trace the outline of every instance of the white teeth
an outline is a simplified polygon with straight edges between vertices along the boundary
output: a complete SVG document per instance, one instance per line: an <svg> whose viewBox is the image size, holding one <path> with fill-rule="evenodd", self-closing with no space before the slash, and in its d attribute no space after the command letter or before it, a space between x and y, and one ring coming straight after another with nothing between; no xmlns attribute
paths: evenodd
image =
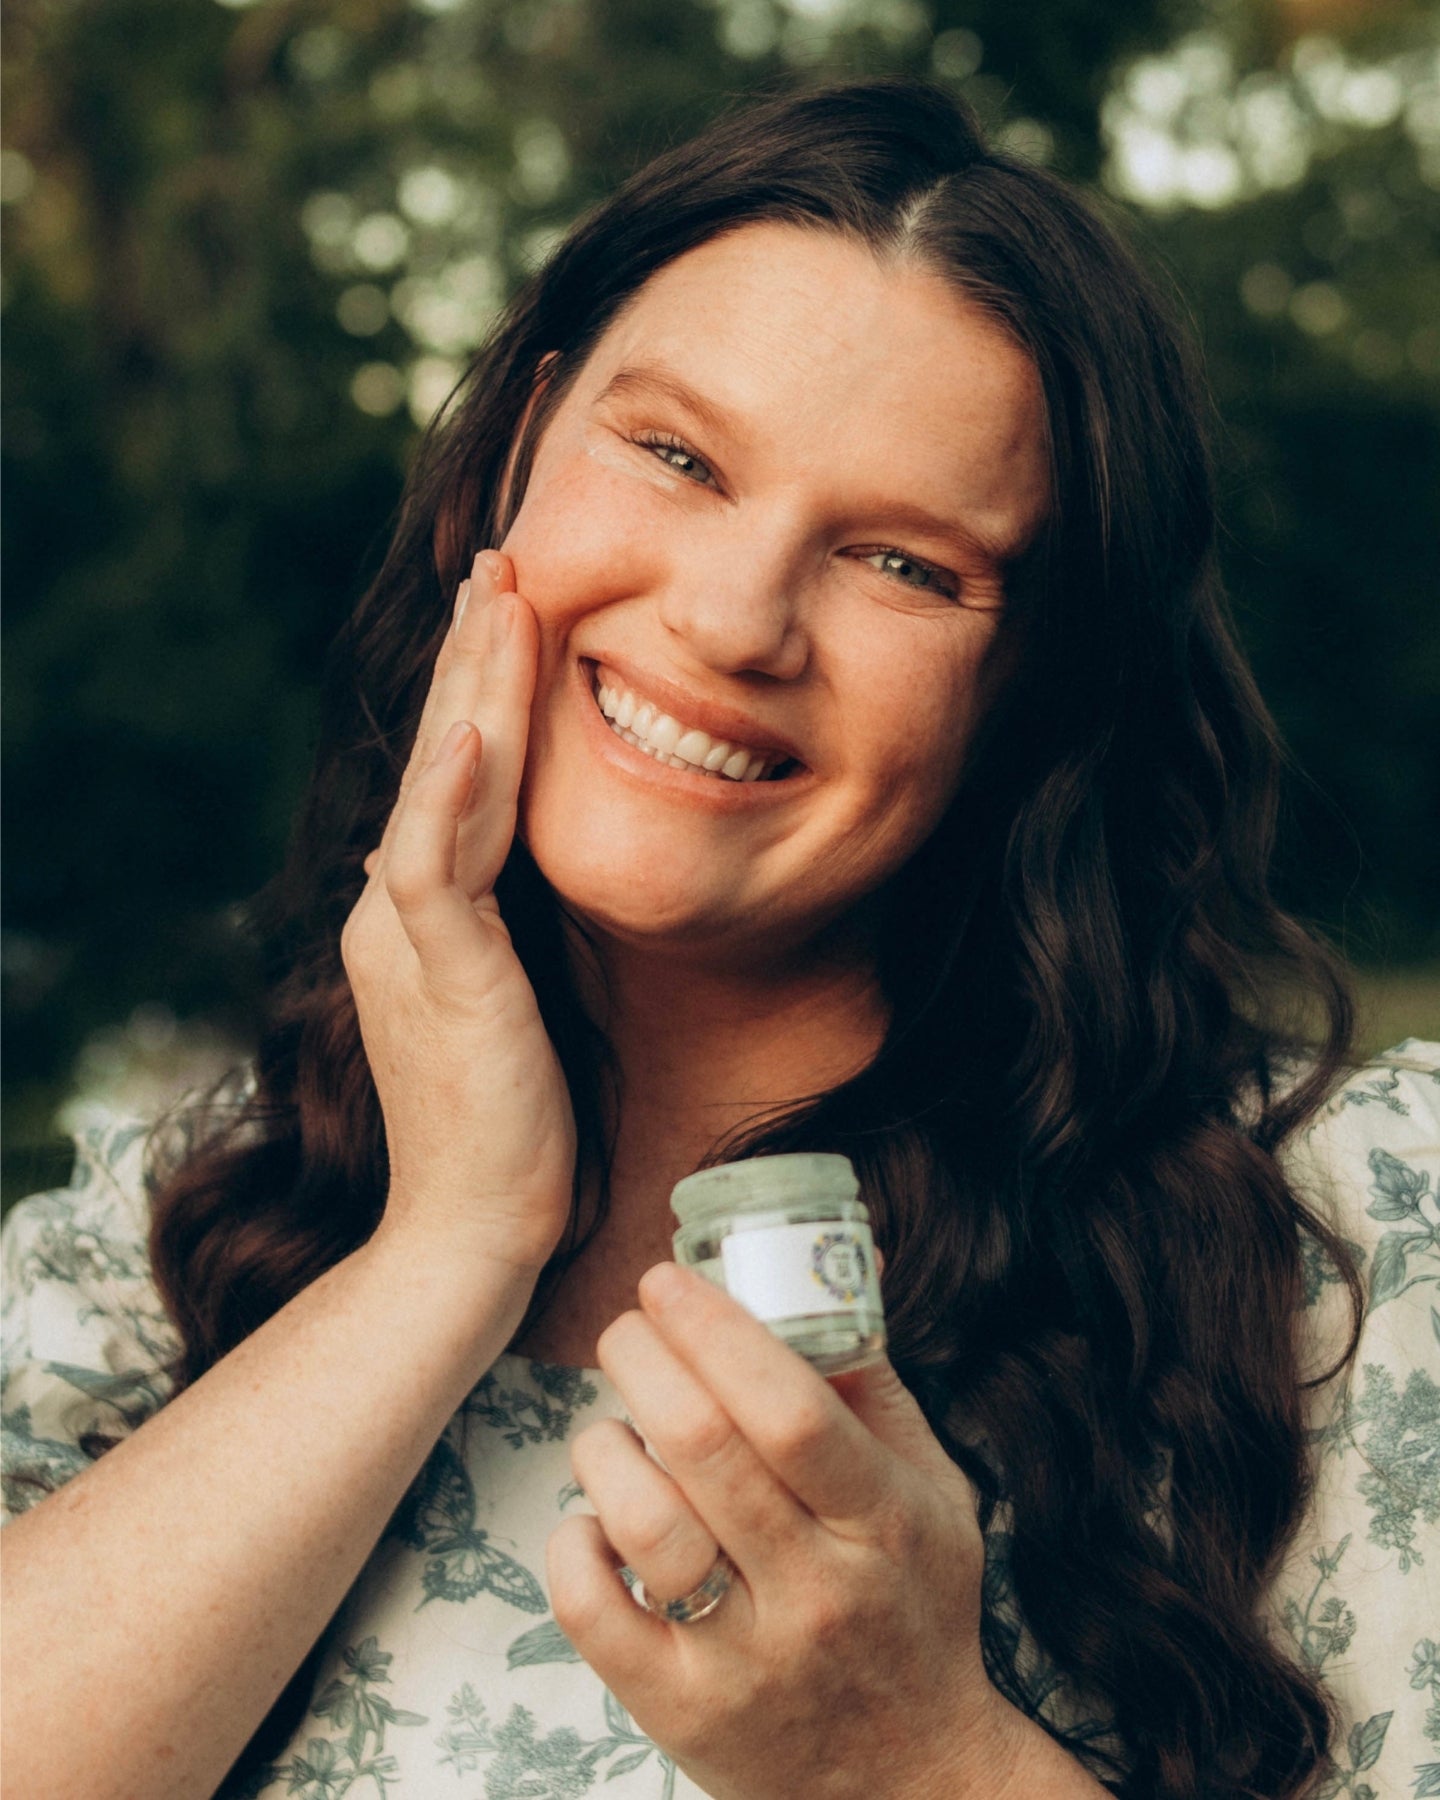
<svg viewBox="0 0 1440 1800"><path fill-rule="evenodd" d="M669 756L674 753L683 734L681 725L672 717L666 714L660 714L647 729L645 734L649 742L653 744L661 755Z"/></svg>
<svg viewBox="0 0 1440 1800"><path fill-rule="evenodd" d="M595 689L597 704L618 736L661 763L680 770L717 775L735 782L752 782L763 778L774 759L715 739L697 728L687 728L648 701L640 701L630 690L597 682Z"/></svg>

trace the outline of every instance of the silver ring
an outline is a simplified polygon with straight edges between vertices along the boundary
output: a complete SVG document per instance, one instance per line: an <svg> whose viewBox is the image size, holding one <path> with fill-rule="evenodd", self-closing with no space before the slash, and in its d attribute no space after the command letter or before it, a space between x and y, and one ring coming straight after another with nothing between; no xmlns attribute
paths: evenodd
<svg viewBox="0 0 1440 1800"><path fill-rule="evenodd" d="M643 1581L638 1578L633 1583L631 1594L640 1607L653 1615L674 1623L690 1624L704 1618L716 1609L731 1585L734 1573L734 1565L722 1549L709 1573L697 1587L682 1597L664 1602L653 1601L647 1596Z"/></svg>

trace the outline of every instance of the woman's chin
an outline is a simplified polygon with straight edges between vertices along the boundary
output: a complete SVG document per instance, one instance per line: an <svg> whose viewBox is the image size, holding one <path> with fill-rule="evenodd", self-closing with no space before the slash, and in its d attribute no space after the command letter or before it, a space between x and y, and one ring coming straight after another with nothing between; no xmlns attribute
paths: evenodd
<svg viewBox="0 0 1440 1800"><path fill-rule="evenodd" d="M753 937L754 921L719 897L669 890L660 883L639 887L633 882L611 884L575 880L564 871L549 872L541 863L542 872L569 913L588 930L628 946L649 948L658 953L677 952Z"/></svg>
<svg viewBox="0 0 1440 1800"><path fill-rule="evenodd" d="M520 814L520 834L542 875L570 912L599 930L627 942L680 943L705 940L741 925L754 914L754 897L741 892L733 862L695 844L685 832L655 830L639 833L633 819L592 808L547 812L533 805Z"/></svg>
<svg viewBox="0 0 1440 1800"><path fill-rule="evenodd" d="M599 951L620 951L696 974L751 980L795 967L808 951L847 962L867 956L865 906L840 918L798 917L727 891L708 895L668 889L657 884L641 894L631 887L618 891L545 873L565 911ZM667 979L662 969L656 979Z"/></svg>

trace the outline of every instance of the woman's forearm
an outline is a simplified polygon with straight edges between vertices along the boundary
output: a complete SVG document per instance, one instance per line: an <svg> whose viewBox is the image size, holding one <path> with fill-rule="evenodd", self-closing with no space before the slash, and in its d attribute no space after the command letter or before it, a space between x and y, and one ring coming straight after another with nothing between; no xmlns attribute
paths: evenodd
<svg viewBox="0 0 1440 1800"><path fill-rule="evenodd" d="M504 1264L471 1262L383 1228L370 1243L328 1271L137 1432L3 1531L3 1725L7 1785L12 1793L64 1800L207 1800L338 1607L451 1414L509 1341L525 1312L536 1275Z"/></svg>

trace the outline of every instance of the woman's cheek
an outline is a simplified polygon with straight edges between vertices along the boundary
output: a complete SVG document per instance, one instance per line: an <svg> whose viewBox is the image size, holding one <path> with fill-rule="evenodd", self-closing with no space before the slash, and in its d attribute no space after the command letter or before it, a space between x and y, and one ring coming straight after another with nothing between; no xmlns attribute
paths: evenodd
<svg viewBox="0 0 1440 1800"><path fill-rule="evenodd" d="M874 701L868 715L879 727L869 753L877 765L889 771L895 805L932 823L940 818L957 786L984 702L982 676L988 632L952 629L949 643L938 642L933 633L914 633L913 622L889 658L881 655L872 630L864 639L873 651L862 675L856 676Z"/></svg>
<svg viewBox="0 0 1440 1800"><path fill-rule="evenodd" d="M666 496L611 457L580 452L549 468L537 467L503 547L515 562L518 588L538 607L578 600L595 603L644 591L661 566L660 547L664 537Z"/></svg>

